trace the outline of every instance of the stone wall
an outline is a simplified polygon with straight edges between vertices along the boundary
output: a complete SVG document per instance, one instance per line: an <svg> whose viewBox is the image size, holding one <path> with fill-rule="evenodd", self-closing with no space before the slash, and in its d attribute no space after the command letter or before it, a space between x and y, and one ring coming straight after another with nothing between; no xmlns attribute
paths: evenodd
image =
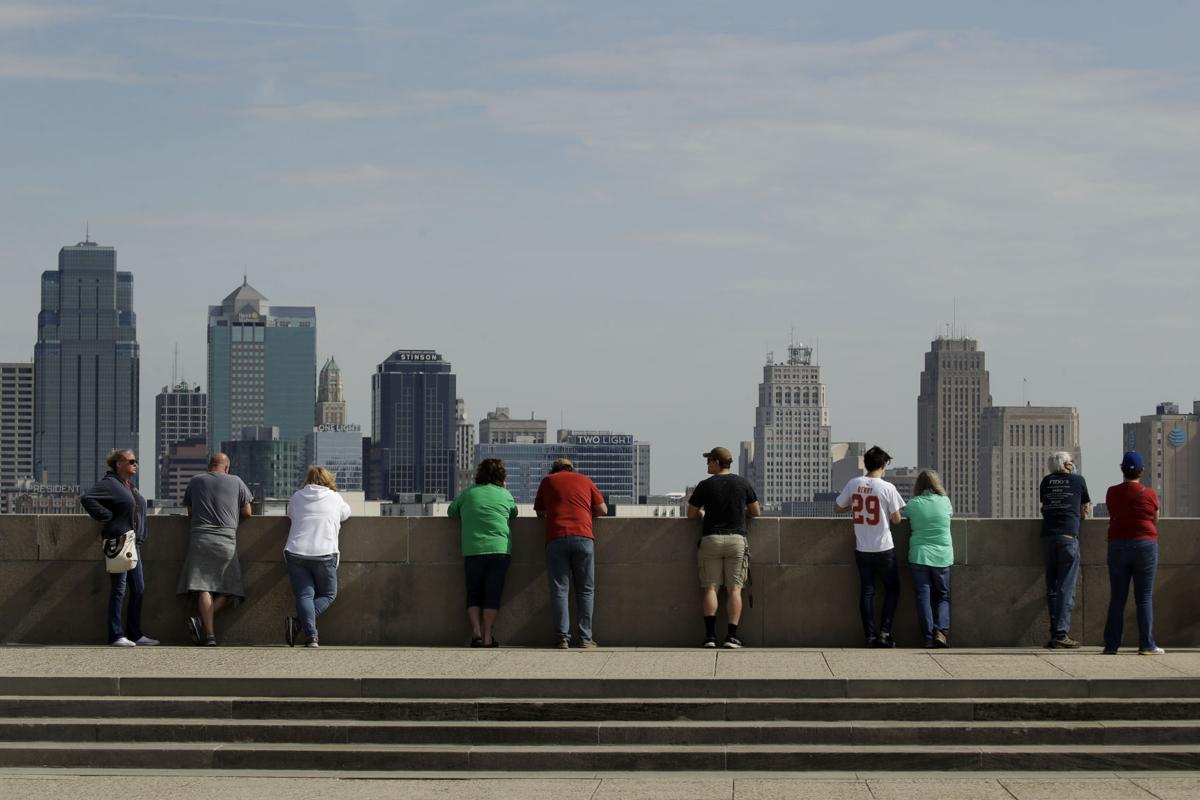
<svg viewBox="0 0 1200 800"><path fill-rule="evenodd" d="M438 518L356 518L342 527L339 599L319 622L323 645L463 645L468 639L457 522ZM752 576L741 636L751 646L861 646L851 524L845 519L759 519L751 528ZM85 516L0 516L0 641L8 643L104 643L108 578L102 567L95 524ZM695 559L698 523L675 519L616 519L598 520L595 639L608 646L696 646L702 637ZM1048 626L1036 520L954 520L956 564L952 571L952 643L956 646L1027 646L1044 644ZM249 519L239 530L239 548L248 600L218 617L218 638L225 644L282 644L282 618L292 610L292 598L281 556L289 522L284 518ZM1195 599L1200 577L1200 521L1175 519L1160 522L1160 563L1155 593L1156 637L1165 648L1200 645L1200 610ZM534 646L552 643L541 521L523 518L514 522L514 551L496 635L503 644ZM187 603L174 594L188 534L184 517L154 517L144 554L147 585L144 630L167 643L184 644ZM1100 645L1109 594L1104 520L1085 522L1073 634L1089 645ZM895 634L900 646L917 646L919 637L907 568L901 567L902 593ZM1132 599L1126 611L1126 646L1137 646ZM895 531L899 553L907 553L906 522Z"/></svg>

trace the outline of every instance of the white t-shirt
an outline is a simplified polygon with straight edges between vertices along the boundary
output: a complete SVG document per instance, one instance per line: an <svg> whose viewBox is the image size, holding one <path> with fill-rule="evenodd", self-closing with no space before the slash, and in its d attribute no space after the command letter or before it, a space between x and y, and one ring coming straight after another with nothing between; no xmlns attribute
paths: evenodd
<svg viewBox="0 0 1200 800"><path fill-rule="evenodd" d="M857 550L863 552L882 552L894 548L890 524L891 515L907 505L894 485L880 478L858 476L848 482L835 501L837 506L850 508L854 524Z"/></svg>

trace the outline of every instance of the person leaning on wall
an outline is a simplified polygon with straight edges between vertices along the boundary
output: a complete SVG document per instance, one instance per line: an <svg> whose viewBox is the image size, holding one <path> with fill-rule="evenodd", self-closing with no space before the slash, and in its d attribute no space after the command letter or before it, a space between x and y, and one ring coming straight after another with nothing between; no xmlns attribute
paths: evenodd
<svg viewBox="0 0 1200 800"><path fill-rule="evenodd" d="M1077 473L1074 459L1070 453L1061 450L1049 457L1048 464L1051 473L1044 476L1040 484L1039 491L1043 520L1041 536L1045 569L1046 596L1050 623L1050 637L1045 647L1053 649L1075 649L1081 646L1079 642L1069 636L1077 577L1080 563L1079 534L1081 520L1089 515L1091 501L1085 480Z"/></svg>
<svg viewBox="0 0 1200 800"><path fill-rule="evenodd" d="M1131 579L1133 583L1138 627L1139 655L1162 655L1165 651L1154 641L1152 595L1158 560L1158 542L1157 523L1160 506L1155 490L1139 482L1145 465L1139 452L1125 452L1120 467L1125 480L1107 489L1106 504L1109 514L1107 562L1110 580L1110 600L1104 632L1104 654L1116 654L1122 642L1125 607Z"/></svg>
<svg viewBox="0 0 1200 800"><path fill-rule="evenodd" d="M461 540L466 586L467 617L472 630L471 647L500 647L494 636L506 575L511 562L512 542L509 522L518 515L515 500L505 486L507 474L502 459L489 458L481 461L476 472L474 485L466 489L450 504L447 513L450 518L461 520Z"/></svg>
<svg viewBox="0 0 1200 800"><path fill-rule="evenodd" d="M304 486L292 495L287 510L290 525L284 556L295 599L296 616L285 617L285 642L293 647L303 634L303 645L311 648L320 647L316 619L330 607L337 595L337 570L339 559L339 527L351 514L351 509L338 492L335 476L324 467L313 465L308 468Z"/></svg>
<svg viewBox="0 0 1200 800"><path fill-rule="evenodd" d="M92 518L102 523L101 537L107 539L118 537L131 530L135 531L137 564L131 571L110 574L110 593L108 607L108 644L119 647L150 646L159 644L158 640L146 636L141 628L141 620L145 582L141 553L147 530L146 525L147 502L134 485L138 470L138 460L133 450L112 450L107 459L108 472L80 498L81 505ZM129 592L129 599L126 624L122 626L122 608L127 587Z"/></svg>
<svg viewBox="0 0 1200 800"><path fill-rule="evenodd" d="M909 552L909 568L912 579L919 621L925 648L948 648L950 624L950 569L954 560L951 530L952 505L936 471L922 470L915 481L912 499L901 510L901 515L909 520L911 529Z"/></svg>

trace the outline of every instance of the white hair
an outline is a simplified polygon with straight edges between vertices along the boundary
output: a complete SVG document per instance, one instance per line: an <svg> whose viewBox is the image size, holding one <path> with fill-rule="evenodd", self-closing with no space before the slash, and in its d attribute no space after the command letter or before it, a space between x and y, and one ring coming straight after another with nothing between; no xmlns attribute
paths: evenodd
<svg viewBox="0 0 1200 800"><path fill-rule="evenodd" d="M1064 451L1058 451L1051 455L1048 460L1048 467L1051 472L1066 472L1066 465L1073 462L1074 459L1071 453Z"/></svg>

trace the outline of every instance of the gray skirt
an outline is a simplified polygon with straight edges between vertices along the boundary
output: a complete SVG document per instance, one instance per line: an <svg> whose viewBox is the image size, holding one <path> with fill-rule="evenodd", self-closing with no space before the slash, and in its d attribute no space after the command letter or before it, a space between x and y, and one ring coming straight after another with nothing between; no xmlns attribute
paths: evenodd
<svg viewBox="0 0 1200 800"><path fill-rule="evenodd" d="M216 594L227 595L239 600L244 599L243 579L236 551L236 529L216 526L196 525L191 527L186 558L178 581L177 594L182 595L197 591L206 591Z"/></svg>

